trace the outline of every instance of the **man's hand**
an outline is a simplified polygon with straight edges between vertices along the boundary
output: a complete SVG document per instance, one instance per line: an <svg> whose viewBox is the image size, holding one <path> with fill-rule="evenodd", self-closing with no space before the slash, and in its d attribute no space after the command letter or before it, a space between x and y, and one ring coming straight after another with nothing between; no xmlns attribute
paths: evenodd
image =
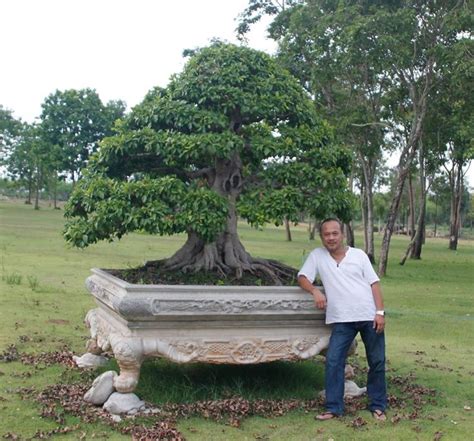
<svg viewBox="0 0 474 441"><path fill-rule="evenodd" d="M309 293L312 294L316 305L318 309L326 309L327 302L325 295L310 282L303 274L298 277L298 283L300 287Z"/></svg>
<svg viewBox="0 0 474 441"><path fill-rule="evenodd" d="M383 332L385 327L385 317L381 315L375 315L373 326L377 333L379 334Z"/></svg>
<svg viewBox="0 0 474 441"><path fill-rule="evenodd" d="M321 293L322 292L316 289L312 292L315 303L318 309L322 309L322 310L326 309L327 303L327 301L325 295Z"/></svg>

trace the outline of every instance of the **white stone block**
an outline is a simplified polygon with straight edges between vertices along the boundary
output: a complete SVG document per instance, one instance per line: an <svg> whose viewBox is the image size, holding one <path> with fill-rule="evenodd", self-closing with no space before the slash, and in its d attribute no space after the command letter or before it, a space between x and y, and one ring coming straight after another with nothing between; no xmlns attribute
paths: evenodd
<svg viewBox="0 0 474 441"><path fill-rule="evenodd" d="M114 371L107 371L95 379L93 383L91 388L87 391L84 397L84 400L91 403L95 405L100 405L104 404L115 390L113 384L114 379L118 374Z"/></svg>
<svg viewBox="0 0 474 441"><path fill-rule="evenodd" d="M108 360L106 357L97 355L90 353L86 353L80 357L76 356L72 356L74 361L79 368L93 368L103 366L107 364Z"/></svg>
<svg viewBox="0 0 474 441"><path fill-rule="evenodd" d="M114 415L135 413L138 411L145 409L145 402L139 399L137 395L131 393L121 394L123 393L114 392L104 404L103 409Z"/></svg>
<svg viewBox="0 0 474 441"><path fill-rule="evenodd" d="M366 387L364 387L360 388L355 382L350 380L346 380L344 384L344 397L347 398L357 397L362 395L366 393ZM320 397L325 398L325 390L322 390L319 394Z"/></svg>

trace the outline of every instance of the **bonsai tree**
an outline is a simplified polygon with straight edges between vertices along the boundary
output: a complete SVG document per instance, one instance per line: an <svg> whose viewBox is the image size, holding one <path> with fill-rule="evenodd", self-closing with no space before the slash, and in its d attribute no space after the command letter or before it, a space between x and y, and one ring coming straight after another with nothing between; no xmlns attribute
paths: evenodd
<svg viewBox="0 0 474 441"><path fill-rule="evenodd" d="M331 133L327 125L318 119L311 99L297 81L269 55L249 48L216 42L209 47L187 52L190 57L182 73L171 78L168 87L151 89L142 103L135 107L127 117L116 125L116 134L103 140L97 153L93 156L66 207L66 240L78 247L85 247L103 239L112 240L132 231L143 231L154 234L165 235L187 232L187 241L172 257L160 262L161 270L189 272L210 271L239 278L246 272L261 275L277 285L296 275L294 269L276 261L252 257L247 253L238 236L237 223L238 215L256 226L272 221L278 224L284 220L297 221L303 213L319 219L332 213L348 219L352 200L346 188L346 175L350 166L350 154L331 144Z"/></svg>

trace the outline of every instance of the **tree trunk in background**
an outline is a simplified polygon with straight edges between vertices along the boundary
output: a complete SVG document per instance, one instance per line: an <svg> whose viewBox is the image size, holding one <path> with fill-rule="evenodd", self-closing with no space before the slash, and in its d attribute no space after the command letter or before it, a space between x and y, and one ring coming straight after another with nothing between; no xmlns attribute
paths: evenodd
<svg viewBox="0 0 474 441"><path fill-rule="evenodd" d="M424 204L420 207L420 211L413 244L410 256L411 259L421 259L422 247L424 243L425 235L425 230L426 208L426 194L423 203Z"/></svg>
<svg viewBox="0 0 474 441"><path fill-rule="evenodd" d="M314 223L310 231L309 238L309 240L315 240L316 231L318 223L316 219L315 218Z"/></svg>
<svg viewBox="0 0 474 441"><path fill-rule="evenodd" d="M413 236L413 244L410 251L410 259L421 259L422 247L424 243L425 239L426 210L427 192L428 194L427 182L425 172L425 157L422 143L420 147L419 158L420 197L419 214L416 227L416 232Z"/></svg>
<svg viewBox="0 0 474 441"><path fill-rule="evenodd" d="M362 168L364 181L363 186L363 191L361 192L362 204L362 217L364 229L364 250L370 259L371 263L375 262L374 231L373 197L373 186L375 170L375 160L363 158L363 154L359 153L360 164Z"/></svg>
<svg viewBox="0 0 474 441"><path fill-rule="evenodd" d="M290 227L290 223L288 219L286 218L285 217L284 224L285 224L286 238L287 241L292 241L292 237Z"/></svg>
<svg viewBox="0 0 474 441"><path fill-rule="evenodd" d="M58 185L57 177L54 177L53 190L53 205L54 209L59 209L59 207L57 205L57 183Z"/></svg>
<svg viewBox="0 0 474 441"><path fill-rule="evenodd" d="M32 201L33 184L33 180L31 176L29 177L28 178L28 190L27 199L25 200L25 204L31 205Z"/></svg>
<svg viewBox="0 0 474 441"><path fill-rule="evenodd" d="M344 229L346 238L346 242L348 246L353 247L355 246L355 237L353 229L353 223L354 222L350 221L344 225ZM348 180L348 186L352 193L353 193L353 180L354 182L353 170L352 170Z"/></svg>
<svg viewBox="0 0 474 441"><path fill-rule="evenodd" d="M420 145L424 120L426 114L428 93L430 89L432 81L432 70L434 63L434 58L430 58L427 63L427 69L421 86L421 90L418 90L419 82L407 80L402 72L400 78L406 83L412 103L413 115L408 140L400 156L398 167L399 172L395 192L391 203L383 236L378 270L381 277L386 274L388 263L388 257L391 238L398 213L404 185L406 179L412 162Z"/></svg>
<svg viewBox="0 0 474 441"><path fill-rule="evenodd" d="M391 238L393 233L396 220L399 210L400 203L402 196L405 180L409 170L406 168L399 172L397 183L394 195L391 202L384 231L381 248L379 266L379 275L383 277L386 273L388 262L388 256Z"/></svg>
<svg viewBox="0 0 474 441"><path fill-rule="evenodd" d="M409 206L409 210L407 222L407 236L408 234L412 240L415 234L415 202L413 186L412 173L410 172L408 176L408 192Z"/></svg>
<svg viewBox="0 0 474 441"><path fill-rule="evenodd" d="M353 230L353 226L352 222L350 222L344 225L346 240L347 245L351 247L354 247L355 245L355 238Z"/></svg>
<svg viewBox="0 0 474 441"><path fill-rule="evenodd" d="M41 180L41 176L39 173L36 180L35 191L35 201L34 208L35 210L39 210L39 195L40 189L41 183L40 185Z"/></svg>
<svg viewBox="0 0 474 441"><path fill-rule="evenodd" d="M366 196L367 198L367 236L366 253L370 259L371 263L375 263L374 238L374 228L373 205L373 196L371 188L367 188Z"/></svg>
<svg viewBox="0 0 474 441"><path fill-rule="evenodd" d="M367 243L368 241L367 234L367 227L366 229L367 221L367 210L365 192L366 194L365 185L366 184L361 183L360 205L361 209L361 217L363 229L364 237L364 251L367 247Z"/></svg>
<svg viewBox="0 0 474 441"><path fill-rule="evenodd" d="M457 247L460 229L460 212L463 187L463 180L462 165L454 162L453 167L449 175L449 181L451 189L450 228L449 245L449 249L453 250L457 250Z"/></svg>
<svg viewBox="0 0 474 441"><path fill-rule="evenodd" d="M413 259L421 259L421 253L424 235L425 217L426 200L427 190L425 187L424 180L423 180L420 205L420 209L417 221L417 225L415 234L411 240L408 246L405 254L400 263L403 266L408 256ZM420 171L421 175L424 174ZM421 165L421 170L423 167Z"/></svg>

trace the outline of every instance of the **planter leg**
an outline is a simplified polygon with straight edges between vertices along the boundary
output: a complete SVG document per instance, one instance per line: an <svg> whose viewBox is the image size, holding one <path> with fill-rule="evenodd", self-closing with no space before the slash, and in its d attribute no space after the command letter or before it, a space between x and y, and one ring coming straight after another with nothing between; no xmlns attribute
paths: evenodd
<svg viewBox="0 0 474 441"><path fill-rule="evenodd" d="M110 346L106 335L103 335L102 329L100 325L100 321L98 315L99 310L100 309L96 308L89 311L85 317L84 321L86 325L89 329L91 338L86 343L86 351L95 355L100 355L104 352L110 349Z"/></svg>
<svg viewBox="0 0 474 441"><path fill-rule="evenodd" d="M116 359L120 369L120 373L114 380L114 386L118 393L129 393L134 391L138 383L143 356L141 341L136 339L125 339L121 338L111 344Z"/></svg>

